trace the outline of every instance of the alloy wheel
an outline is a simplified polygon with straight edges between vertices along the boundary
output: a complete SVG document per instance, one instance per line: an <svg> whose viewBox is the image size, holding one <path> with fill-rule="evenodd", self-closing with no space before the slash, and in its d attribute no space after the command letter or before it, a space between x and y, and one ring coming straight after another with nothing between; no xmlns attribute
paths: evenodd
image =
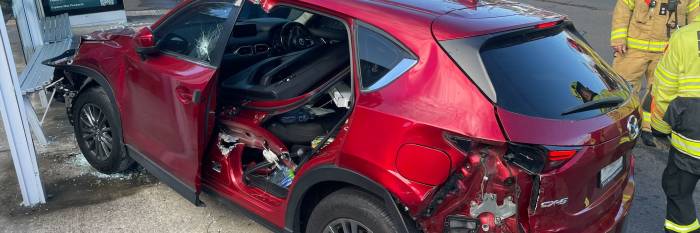
<svg viewBox="0 0 700 233"><path fill-rule="evenodd" d="M108 159L112 151L112 141L113 143L112 131L106 116L101 108L96 105L87 102L82 108L80 114L80 119L78 123L81 130L81 136L88 148L90 152L96 159L104 161Z"/></svg>
<svg viewBox="0 0 700 233"><path fill-rule="evenodd" d="M333 221L325 227L323 233L372 233L374 232L363 224L355 220L345 218L341 218Z"/></svg>

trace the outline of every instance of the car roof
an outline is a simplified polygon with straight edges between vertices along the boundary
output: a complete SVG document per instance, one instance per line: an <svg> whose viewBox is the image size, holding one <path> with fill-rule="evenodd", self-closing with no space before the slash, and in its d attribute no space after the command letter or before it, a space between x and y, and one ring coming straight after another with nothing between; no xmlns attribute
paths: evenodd
<svg viewBox="0 0 700 233"><path fill-rule="evenodd" d="M339 1L317 0L266 0L270 2L302 2L334 10L386 30L390 28L395 32L415 30L422 27L430 29L437 40L447 40L481 35L500 31L504 31L550 21L566 19L563 15L547 11L525 4L508 0L478 0L476 4L470 4L468 0L347 0Z"/></svg>

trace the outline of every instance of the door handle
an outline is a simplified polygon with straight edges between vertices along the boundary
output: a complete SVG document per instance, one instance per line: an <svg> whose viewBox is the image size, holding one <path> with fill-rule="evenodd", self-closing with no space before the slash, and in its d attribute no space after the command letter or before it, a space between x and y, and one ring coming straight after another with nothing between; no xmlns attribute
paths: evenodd
<svg viewBox="0 0 700 233"><path fill-rule="evenodd" d="M201 90L192 90L188 88L182 86L178 86L176 89L176 93L178 100L184 104L199 104L201 100Z"/></svg>

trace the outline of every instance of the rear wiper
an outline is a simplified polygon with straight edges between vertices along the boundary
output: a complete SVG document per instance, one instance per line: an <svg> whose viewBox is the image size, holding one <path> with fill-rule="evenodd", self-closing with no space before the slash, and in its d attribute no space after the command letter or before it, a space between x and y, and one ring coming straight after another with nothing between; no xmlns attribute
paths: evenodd
<svg viewBox="0 0 700 233"><path fill-rule="evenodd" d="M624 102L625 100L620 97L605 97L607 98L602 98L591 101L571 108L560 114L563 116L575 113L597 109L609 107L615 107Z"/></svg>

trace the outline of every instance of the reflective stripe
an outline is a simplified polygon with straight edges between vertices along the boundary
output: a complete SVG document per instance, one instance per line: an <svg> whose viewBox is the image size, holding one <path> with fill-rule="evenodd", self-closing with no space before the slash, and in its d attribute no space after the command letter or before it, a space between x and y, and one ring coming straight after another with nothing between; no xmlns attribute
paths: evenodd
<svg viewBox="0 0 700 233"><path fill-rule="evenodd" d="M671 128L669 124L664 121L660 119L657 119L657 117L652 117L651 120L651 124L652 128L662 133L667 134L671 133Z"/></svg>
<svg viewBox="0 0 700 233"><path fill-rule="evenodd" d="M698 76L684 76L679 79L679 83L683 84L688 83L700 83L700 78L694 78Z"/></svg>
<svg viewBox="0 0 700 233"><path fill-rule="evenodd" d="M682 86L678 88L678 92L684 92L683 97L700 97L700 86L693 86L689 87L685 86Z"/></svg>
<svg viewBox="0 0 700 233"><path fill-rule="evenodd" d="M635 0L622 0L628 7L631 11L632 10L635 8Z"/></svg>
<svg viewBox="0 0 700 233"><path fill-rule="evenodd" d="M625 33L629 30L626 28L618 28L620 29L616 29L611 32L611 34L615 34L623 32Z"/></svg>
<svg viewBox="0 0 700 233"><path fill-rule="evenodd" d="M662 93L658 93L657 91L657 95L660 95L667 96L666 92L667 93L671 92L675 92L679 89L678 88L677 86L669 86L661 85L657 85L652 88L657 88L657 89L662 91Z"/></svg>
<svg viewBox="0 0 700 233"><path fill-rule="evenodd" d="M697 9L700 5L700 0L694 0L688 4L687 9L688 12L691 12Z"/></svg>
<svg viewBox="0 0 700 233"><path fill-rule="evenodd" d="M671 221L667 219L666 221L665 219L665 229L680 233L686 233L691 232L695 230L700 229L700 222L696 219L692 224L688 225L681 225L674 223Z"/></svg>
<svg viewBox="0 0 700 233"><path fill-rule="evenodd" d="M623 202L629 202L627 201L631 200L632 196L630 195L624 194L623 197Z"/></svg>
<svg viewBox="0 0 700 233"><path fill-rule="evenodd" d="M672 132L671 140L673 147L677 149L685 154L696 157L700 158L700 141L690 139L676 132Z"/></svg>
<svg viewBox="0 0 700 233"><path fill-rule="evenodd" d="M696 91L700 91L700 86L696 85L695 86L693 85L682 85L684 86L680 86L679 89L680 90L691 91L689 90Z"/></svg>
<svg viewBox="0 0 700 233"><path fill-rule="evenodd" d="M628 29L626 28L622 28L614 30L611 33L611 40L621 39L626 38L628 34L627 35Z"/></svg>
<svg viewBox="0 0 700 233"><path fill-rule="evenodd" d="M638 50L657 52L664 52L668 44L668 42L662 41L652 41L636 39L628 37L627 40L627 44L629 48L640 49Z"/></svg>
<svg viewBox="0 0 700 233"><path fill-rule="evenodd" d="M650 124L651 120L651 113L649 112L644 111L643 114L643 122L649 122Z"/></svg>
<svg viewBox="0 0 700 233"><path fill-rule="evenodd" d="M661 82L663 84L666 86L672 86L670 87L676 86L676 80L679 78L676 76L674 76L669 73L668 72L663 66L664 65L658 65L656 71L655 70L655 75Z"/></svg>
<svg viewBox="0 0 700 233"><path fill-rule="evenodd" d="M671 78L675 78L674 79L678 78L679 74L670 71L664 66L666 65L661 64L656 67L661 68L664 73L664 74Z"/></svg>
<svg viewBox="0 0 700 233"><path fill-rule="evenodd" d="M621 138L619 142L619 145L632 141L630 140L632 139L628 136L625 136L621 137Z"/></svg>
<svg viewBox="0 0 700 233"><path fill-rule="evenodd" d="M627 37L628 36L626 32L624 33L617 34L615 35L611 35L611 40L623 39Z"/></svg>

